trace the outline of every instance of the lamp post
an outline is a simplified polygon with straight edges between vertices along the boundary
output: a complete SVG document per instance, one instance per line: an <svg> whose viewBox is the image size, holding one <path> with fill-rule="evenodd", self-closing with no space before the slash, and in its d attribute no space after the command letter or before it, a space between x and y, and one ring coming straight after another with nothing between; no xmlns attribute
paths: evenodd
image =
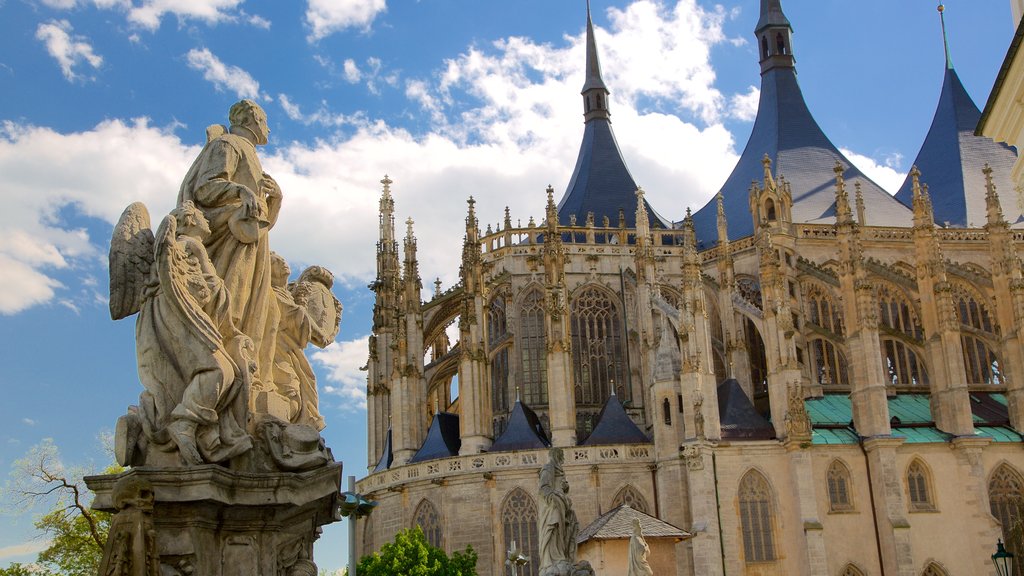
<svg viewBox="0 0 1024 576"><path fill-rule="evenodd" d="M373 509L379 503L367 499L361 494L355 493L355 476L348 476L349 491L341 493L341 499L337 511L338 519L346 516L349 520L349 563L348 572L349 576L356 576L356 539L355 532L357 519L369 516Z"/></svg>
<svg viewBox="0 0 1024 576"><path fill-rule="evenodd" d="M1013 572L1013 564L1014 554L1005 550L1004 545L1001 539L998 539L997 544L997 552L991 556L993 562L997 570L998 576L1012 576Z"/></svg>

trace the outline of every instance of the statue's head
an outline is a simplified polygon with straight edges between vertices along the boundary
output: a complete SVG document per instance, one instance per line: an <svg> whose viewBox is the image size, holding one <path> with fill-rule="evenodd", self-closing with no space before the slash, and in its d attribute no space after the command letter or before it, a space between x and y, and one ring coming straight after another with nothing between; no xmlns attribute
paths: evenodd
<svg viewBox="0 0 1024 576"><path fill-rule="evenodd" d="M642 531L640 519L635 516L632 520L632 526L634 534L638 535L642 535Z"/></svg>
<svg viewBox="0 0 1024 576"><path fill-rule="evenodd" d="M229 121L232 128L240 128L251 133L255 139L254 143L258 145L263 145L267 144L270 132L267 122L267 117L265 112L254 100L244 99L236 103L230 108L229 115Z"/></svg>
<svg viewBox="0 0 1024 576"><path fill-rule="evenodd" d="M552 447L549 451L550 460L559 466L561 466L564 462L564 452L562 448L558 447Z"/></svg>
<svg viewBox="0 0 1024 576"><path fill-rule="evenodd" d="M291 270L284 258L275 252L271 252L271 284L275 287L282 287L286 285L291 272Z"/></svg>
<svg viewBox="0 0 1024 576"><path fill-rule="evenodd" d="M176 221L177 229L178 234L194 237L201 240L205 240L211 233L208 221L202 211L190 199L183 202L171 212Z"/></svg>

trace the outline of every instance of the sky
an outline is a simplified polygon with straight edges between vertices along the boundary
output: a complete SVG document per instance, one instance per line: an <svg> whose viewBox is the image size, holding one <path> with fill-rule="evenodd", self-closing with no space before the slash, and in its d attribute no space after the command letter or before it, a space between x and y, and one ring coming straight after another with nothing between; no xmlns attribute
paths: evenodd
<svg viewBox="0 0 1024 576"><path fill-rule="evenodd" d="M65 463L99 470L111 462L101 440L140 392L134 359L134 320L109 320L106 260L112 226L129 202L144 201L155 221L171 210L182 178L205 140L205 127L226 122L227 109L240 98L256 99L269 114L270 144L260 150L265 169L281 184L285 202L270 241L297 274L307 265L325 265L336 275L335 292L345 307L340 335L326 350L310 348L328 426L323 435L348 476L366 474L365 365L371 316L380 179L391 177L399 234L407 217L413 217L426 295L437 277L445 288L456 282L467 200L472 194L483 227L500 222L508 205L514 223L542 217L548 184L560 195L568 185L582 134L585 0L518 0L505 2L458 0L0 0L0 367L0 471L48 437L60 450ZM592 11L616 137L631 172L658 213L675 220L705 204L725 181L749 135L758 102L759 70L752 32L758 13L758 0L592 0ZM803 94L823 130L863 171L892 193L900 186L930 125L944 73L942 38L934 2L784 0ZM945 10L952 60L975 104L983 108L1013 33L1009 1L948 0ZM0 514L0 565L30 561L44 544L32 530L32 511ZM320 568L338 570L348 554L345 526L328 526L315 549Z"/></svg>

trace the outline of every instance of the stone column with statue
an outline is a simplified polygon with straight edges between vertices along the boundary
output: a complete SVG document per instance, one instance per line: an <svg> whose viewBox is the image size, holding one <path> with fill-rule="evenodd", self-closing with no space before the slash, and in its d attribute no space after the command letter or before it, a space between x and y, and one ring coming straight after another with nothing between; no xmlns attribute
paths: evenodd
<svg viewBox="0 0 1024 576"><path fill-rule="evenodd" d="M560 448L554 447L549 450L549 460L540 471L538 519L539 551L539 576L593 576L594 572L589 563L576 561L579 525L569 495L569 485L564 473L564 451Z"/></svg>
<svg viewBox="0 0 1024 576"><path fill-rule="evenodd" d="M337 336L342 307L331 291L334 276L321 266L310 267L289 285L287 264L270 252L269 235L281 209L283 194L275 180L263 171L255 146L266 144L269 133L265 112L254 101L242 100L229 110L230 128L215 125L207 130L207 142L183 180L176 207L152 232L148 211L141 202L128 206L115 228L110 249L110 311L114 320L136 315L136 357L142 393L115 426L115 456L128 470L119 474L87 477L86 483L96 494L93 507L115 513L103 561L103 576L182 575L226 576L316 574L311 549L321 526L337 520L342 469L318 433L325 426L318 408L315 379L302 350L310 341L324 348Z"/></svg>

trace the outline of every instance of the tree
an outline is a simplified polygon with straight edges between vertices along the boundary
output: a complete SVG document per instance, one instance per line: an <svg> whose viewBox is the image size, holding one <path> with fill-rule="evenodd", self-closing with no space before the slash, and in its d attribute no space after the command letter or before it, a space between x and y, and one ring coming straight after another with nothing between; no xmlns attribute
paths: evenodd
<svg viewBox="0 0 1024 576"><path fill-rule="evenodd" d="M385 544L378 553L360 558L356 572L357 576L476 576L477 555L470 545L464 552L454 552L450 559L441 548L432 547L427 541L420 526L401 531L397 534L393 543Z"/></svg>

